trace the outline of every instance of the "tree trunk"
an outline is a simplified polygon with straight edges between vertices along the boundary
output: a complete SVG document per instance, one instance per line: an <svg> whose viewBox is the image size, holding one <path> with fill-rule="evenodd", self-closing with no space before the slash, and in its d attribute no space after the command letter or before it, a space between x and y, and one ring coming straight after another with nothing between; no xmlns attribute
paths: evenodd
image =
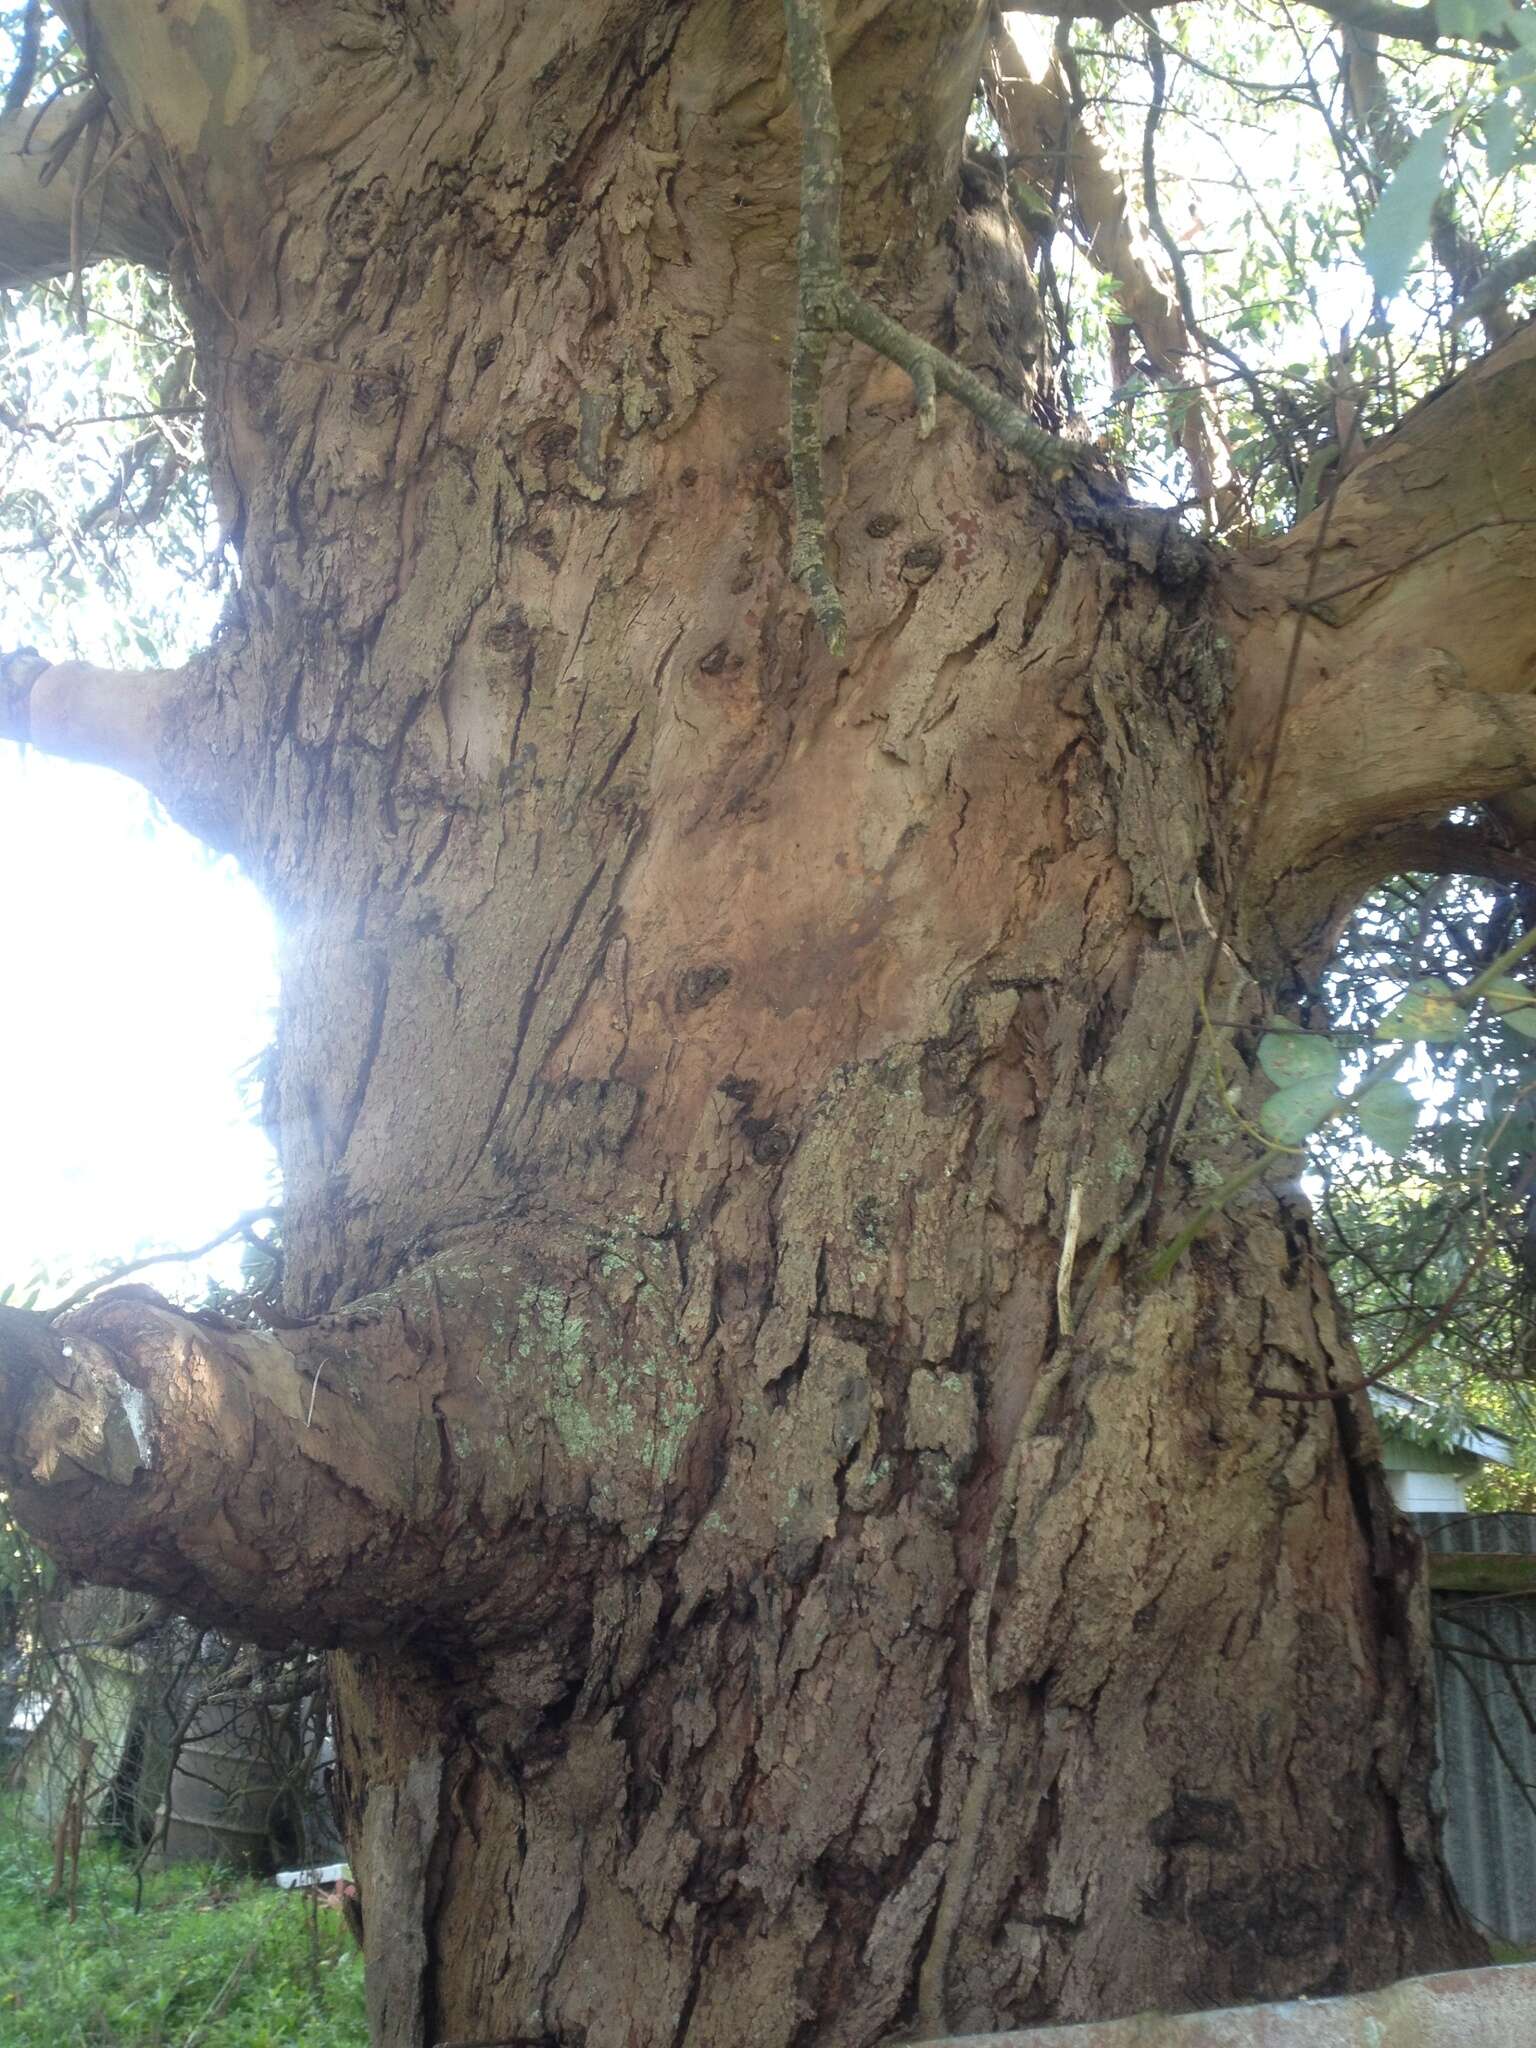
<svg viewBox="0 0 1536 2048"><path fill-rule="evenodd" d="M1154 1290L1134 1270L1205 954L1236 882L1233 703L1252 704L1238 633L1279 614L1288 562L1232 593L1174 524L1002 460L959 413L919 440L905 379L867 355L832 359L828 507L852 651L834 661L789 580L784 430L796 163L776 11L611 3L570 44L554 6L473 28L424 11L319 50L301 21L229 58L218 113L143 121L178 204L221 223L193 243L218 480L243 572L230 628L206 660L92 719L207 836L239 849L281 913L285 980L270 1113L283 1158L288 1329L257 1338L121 1293L70 1318L65 1352L13 1314L3 1435L16 1512L81 1571L168 1592L209 1621L331 1647L378 2048L467 2040L635 2048L795 2048L1359 1987L1477 1954L1441 1872L1430 1805L1431 1706L1413 1545L1386 1500L1364 1397L1273 1399L1356 1376L1295 1194L1257 1189ZM1029 397L1028 278L1016 224L951 202L985 8L933 1L845 10L850 256L894 304ZM1221 1087L1195 1090L1164 1180L1173 1207L1196 1205L1246 1147ZM81 673L54 668L31 686L34 730L84 751ZM1213 1006L1256 1021L1265 998L1231 951ZM102 64L123 104L145 92L108 34ZM1283 975L1276 898L1263 897L1266 958Z"/></svg>

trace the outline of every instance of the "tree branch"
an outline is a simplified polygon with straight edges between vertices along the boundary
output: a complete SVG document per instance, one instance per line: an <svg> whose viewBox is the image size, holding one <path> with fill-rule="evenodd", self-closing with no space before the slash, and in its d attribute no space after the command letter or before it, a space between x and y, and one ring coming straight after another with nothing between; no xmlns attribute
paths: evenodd
<svg viewBox="0 0 1536 2048"><path fill-rule="evenodd" d="M679 1530L688 1477L683 1442L702 1405L665 1357L668 1305L610 1300L586 1274L589 1246L548 1227L489 1262L446 1256L417 1267L392 1287L299 1328L270 1333L175 1309L146 1287L124 1286L52 1322L36 1312L0 1309L0 1481L13 1517L65 1566L88 1579L164 1598L193 1619L272 1645L399 1647L411 1628L478 1645L541 1622L578 1625L583 1586Z"/></svg>
<svg viewBox="0 0 1536 2048"><path fill-rule="evenodd" d="M450 1581L465 1593L463 1562L430 1529L441 1466L418 1437L424 1420L435 1441L429 1390L390 1375L375 1330L356 1334L346 1347L247 1334L179 1314L145 1290L128 1287L52 1327L28 1311L0 1310L0 1466L14 1515L62 1562L93 1582L133 1586L210 1625L235 1627L275 1646L294 1636L318 1646L394 1634L420 1604L422 1588Z"/></svg>
<svg viewBox="0 0 1536 2048"><path fill-rule="evenodd" d="M1526 244L1486 271L1468 290L1465 298L1455 311L1452 324L1457 327L1474 318L1486 321L1501 309L1507 294L1536 275L1536 240Z"/></svg>
<svg viewBox="0 0 1536 2048"><path fill-rule="evenodd" d="M1536 781L1536 610L1529 601L1529 566L1536 519L1536 476L1527 460L1529 419L1536 400L1536 328L1528 327L1410 415L1401 427L1374 447L1336 492L1313 597L1306 597L1306 570L1323 513L1234 563L1224 582L1238 677L1230 730L1238 774L1254 788L1266 773L1274 701L1301 606L1305 614L1290 714L1276 752L1252 865L1252 892L1281 924L1311 928L1333 915L1326 889L1358 867L1379 835L1394 828L1437 822L1455 807L1505 795Z"/></svg>
<svg viewBox="0 0 1536 2048"><path fill-rule="evenodd" d="M1391 0L1304 0L1306 4L1338 25L1432 48L1445 44L1463 44L1492 62L1513 48L1512 39L1495 32L1484 32L1468 37L1456 37L1439 28L1433 3L1415 7L1391 4ZM1032 15L1056 16L1065 13L1106 26L1174 4L1177 0L1089 0L1066 9L1060 0L1009 0L1009 11Z"/></svg>
<svg viewBox="0 0 1536 2048"><path fill-rule="evenodd" d="M25 104L35 79L40 51L43 16L42 0L27 0L19 36L16 40L17 58L15 68L6 89L2 112L9 117Z"/></svg>
<svg viewBox="0 0 1536 2048"><path fill-rule="evenodd" d="M1396 874L1468 875L1502 887L1536 887L1536 845L1513 847L1473 826L1444 822L1430 825L1413 823L1385 830L1373 844L1372 879L1377 880Z"/></svg>
<svg viewBox="0 0 1536 2048"><path fill-rule="evenodd" d="M1060 477L1082 464L1084 450L1046 431L971 372L858 296L844 278L840 242L841 146L821 0L783 0L789 65L802 128L802 175L798 254L798 308L791 369L791 466L795 511L792 574L807 594L831 652L841 654L847 636L843 605L827 563L822 461L822 373L830 337L839 330L853 336L906 370L912 381L921 435L932 431L935 390L941 390L969 408L1000 441Z"/></svg>
<svg viewBox="0 0 1536 2048"><path fill-rule="evenodd" d="M87 92L59 101L41 112L26 106L0 117L0 287L18 287L67 274L73 266L72 238L82 263L121 259L164 270L176 235L170 207L141 149L133 141L111 152L101 171L81 185L78 202L65 158L83 131L80 115L96 96Z"/></svg>
<svg viewBox="0 0 1536 2048"><path fill-rule="evenodd" d="M239 639L232 636L179 670L115 670L73 660L51 665L31 648L0 655L0 740L28 744L56 757L109 767L141 783L195 834L222 850L236 847L243 794L239 747L228 731L238 698L224 686L228 667L239 658Z"/></svg>
<svg viewBox="0 0 1536 2048"><path fill-rule="evenodd" d="M186 671L110 670L82 662L47 663L30 648L0 656L4 695L0 702L0 739L19 741L60 757L112 767L152 787L165 737L186 692Z"/></svg>

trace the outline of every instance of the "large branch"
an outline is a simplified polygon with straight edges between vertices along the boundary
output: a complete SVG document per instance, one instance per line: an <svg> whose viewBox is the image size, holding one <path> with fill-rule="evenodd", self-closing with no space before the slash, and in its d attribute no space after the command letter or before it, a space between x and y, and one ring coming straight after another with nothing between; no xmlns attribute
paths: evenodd
<svg viewBox="0 0 1536 2048"><path fill-rule="evenodd" d="M0 1466L14 1515L55 1557L91 1582L123 1585L165 1597L182 1613L276 1643L296 1637L320 1645L398 1631L421 1604L421 1588L464 1581L432 1527L441 1475L429 1388L393 1380L365 1336L342 1351L218 1329L172 1311L140 1289L124 1289L52 1329L41 1316L0 1309Z"/></svg>
<svg viewBox="0 0 1536 2048"><path fill-rule="evenodd" d="M538 1261L557 1235L551 1226L517 1269L444 1257L346 1310L284 1333L249 1332L216 1317L182 1314L142 1287L122 1287L52 1324L39 1314L0 1308L0 1482L12 1513L59 1561L86 1579L162 1596L188 1616L272 1644L399 1646L414 1629L464 1644L569 1617L600 1560L631 1557L664 1532L684 1474L683 1439L700 1406L660 1378L663 1330L642 1301L614 1306L581 1279L555 1282Z"/></svg>
<svg viewBox="0 0 1536 2048"><path fill-rule="evenodd" d="M1255 843L1249 895L1291 932L1313 929L1333 911L1338 890L1391 870L1397 827L1440 819L1456 807L1508 795L1536 782L1536 623L1531 567L1536 538L1536 327L1528 327L1410 415L1341 485L1334 501L1283 539L1252 550L1224 578L1238 681L1231 728L1239 777L1251 798L1269 782Z"/></svg>
<svg viewBox="0 0 1536 2048"><path fill-rule="evenodd" d="M178 670L115 670L75 661L50 664L30 648L0 655L0 739L29 744L58 757L112 768L143 784L198 836L223 849L237 840L243 776L241 750L231 728L239 707L226 673L237 657L238 639L231 638Z"/></svg>
<svg viewBox="0 0 1536 2048"><path fill-rule="evenodd" d="M1489 31L1463 38L1446 32L1439 25L1433 3L1415 7L1391 4L1391 0L1307 0L1307 5L1339 25L1431 48L1444 44L1464 44L1493 60L1511 50L1512 39ZM1059 0L1008 0L1008 12L1056 17L1066 13L1107 26L1174 4L1179 0L1090 0L1067 8Z"/></svg>
<svg viewBox="0 0 1536 2048"><path fill-rule="evenodd" d="M0 118L0 286L22 286L67 274L74 266L115 258L164 269L176 237L165 195L136 142L95 150L93 168L86 173L87 152L80 146L93 95L75 95L42 111L27 106Z"/></svg>

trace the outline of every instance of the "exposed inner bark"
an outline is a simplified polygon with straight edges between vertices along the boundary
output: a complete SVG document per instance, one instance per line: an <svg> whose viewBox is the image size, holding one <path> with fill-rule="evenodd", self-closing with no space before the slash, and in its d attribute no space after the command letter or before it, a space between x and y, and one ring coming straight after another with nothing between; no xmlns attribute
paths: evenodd
<svg viewBox="0 0 1536 2048"><path fill-rule="evenodd" d="M832 356L828 510L851 653L833 662L789 582L782 351L791 314L795 146L775 11L632 4L589 8L573 48L559 8L350 19L345 34L260 8L200 103L148 90L161 58L101 25L103 73L156 143L167 190L222 229L195 239L219 484L244 565L235 618L155 748L167 801L238 846L283 917L284 1003L270 1114L283 1154L291 1330L256 1338L181 1318L131 1292L75 1313L55 1338L6 1320L0 1433L17 1513L81 1570L165 1592L208 1618L332 1646L378 2042L873 2043L896 2031L1205 2004L1379 1981L1476 1952L1442 1880L1429 1809L1429 1701L1410 1550L1385 1501L1363 1408L1255 1400L1253 1387L1354 1378L1298 1203L1258 1192L1155 1294L1137 1295L1125 1251L1186 1045L1200 948L1233 882L1225 780L1284 652L1249 655L1232 619L1283 619L1285 564L1218 611L1200 554L1173 528L1083 485L1048 493L951 413L920 443L905 377L850 350ZM850 186L845 245L892 305L1029 394L1033 364L1000 348L998 308L1028 300L1006 215L947 219L985 9L868 3L835 38ZM1061 1394L1026 1452L989 1638L1000 1752L978 1838L961 1821L977 1749L966 1636L998 1488L1029 1393L1060 1355L1064 1239L1076 1194L1076 1274L1107 1255ZM1217 1090L1203 1090L1176 1153L1177 1193L1198 1200L1245 1143ZM1263 1001L1233 961L1225 1012ZM36 683L63 720L80 677Z"/></svg>

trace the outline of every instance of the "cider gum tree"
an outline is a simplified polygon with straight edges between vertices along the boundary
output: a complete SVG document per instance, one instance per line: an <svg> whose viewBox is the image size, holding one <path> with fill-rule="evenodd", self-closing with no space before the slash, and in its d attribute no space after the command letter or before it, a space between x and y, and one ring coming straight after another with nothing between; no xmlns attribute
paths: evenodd
<svg viewBox="0 0 1536 2048"><path fill-rule="evenodd" d="M998 27L986 0L828 0L840 164L816 89L815 8L791 0L810 68L792 78L784 11L765 0L68 0L100 134L88 179L39 176L79 104L5 116L0 261L10 282L65 276L88 253L162 267L193 324L213 484L240 581L214 643L179 670L132 674L10 656L0 728L37 747L122 768L258 881L281 918L283 995L268 1109L284 1172L285 1299L257 1329L117 1289L56 1322L8 1309L0 1322L0 1467L15 1515L66 1565L257 1641L329 1650L377 2048L485 2041L607 2048L804 2048L1367 1985L1479 1955L1440 1866L1430 1794L1432 1715L1414 1543L1384 1494L1371 1421L1358 1378L1293 1182L1250 1185L1155 1282L1145 1263L1252 1149L1222 1092L1188 1071L1199 1006L1255 1024L1322 960L1342 914L1450 813L1536 785L1529 524L1536 518L1536 338L1513 335L1376 443L1293 532L1217 549L1132 498L1094 451L1056 434L1033 224L966 159L966 120ZM1190 343L1171 288L1159 299L1086 167L1081 182L1160 372ZM994 417L926 388L932 359L847 309L856 302L969 365ZM1319 20L1433 43L1432 10L1339 3ZM101 1002L88 961L36 1001ZM195 1002L202 965L165 962L164 1001ZM1221 437L1205 425L1185 446L1218 491ZM814 289L796 297L804 139L807 249Z"/></svg>

